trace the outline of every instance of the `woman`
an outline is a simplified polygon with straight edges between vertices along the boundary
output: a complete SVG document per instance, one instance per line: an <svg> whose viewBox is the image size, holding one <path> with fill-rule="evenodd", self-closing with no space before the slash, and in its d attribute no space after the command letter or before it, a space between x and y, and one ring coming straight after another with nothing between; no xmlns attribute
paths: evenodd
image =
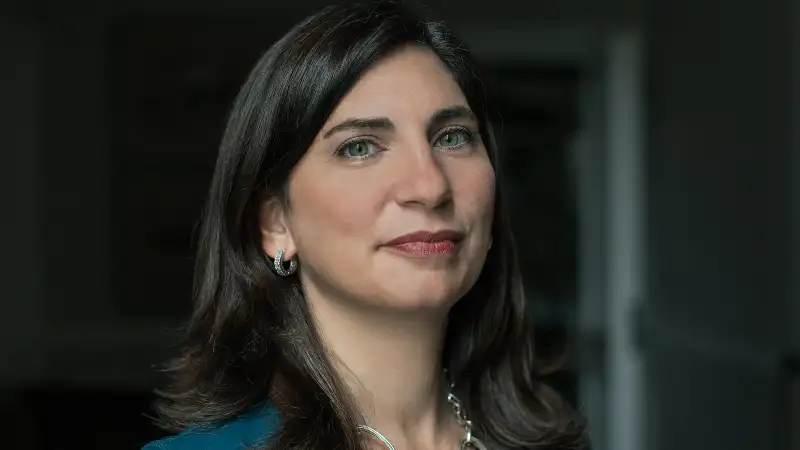
<svg viewBox="0 0 800 450"><path fill-rule="evenodd" d="M223 138L203 222L196 271L196 305L183 355L168 368L175 379L158 405L163 425L182 433L147 445L147 449L401 449L505 449L576 448L582 441L582 428L561 398L541 383L512 241L502 208L495 151L482 84L466 48L441 23L421 21L395 2L330 7L300 23L261 57L236 100Z"/></svg>

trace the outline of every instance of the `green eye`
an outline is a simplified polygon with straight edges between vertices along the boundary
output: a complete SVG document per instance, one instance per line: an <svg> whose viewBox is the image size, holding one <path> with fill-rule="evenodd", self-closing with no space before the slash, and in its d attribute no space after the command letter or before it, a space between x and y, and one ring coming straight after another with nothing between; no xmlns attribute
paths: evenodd
<svg viewBox="0 0 800 450"><path fill-rule="evenodd" d="M453 148L457 148L463 146L471 141L471 136L468 131L459 129L454 129L445 132L438 137L434 143L434 147Z"/></svg>
<svg viewBox="0 0 800 450"><path fill-rule="evenodd" d="M355 140L347 143L341 147L338 153L345 158L356 159L362 159L374 156L377 152L377 148L373 142L366 140Z"/></svg>

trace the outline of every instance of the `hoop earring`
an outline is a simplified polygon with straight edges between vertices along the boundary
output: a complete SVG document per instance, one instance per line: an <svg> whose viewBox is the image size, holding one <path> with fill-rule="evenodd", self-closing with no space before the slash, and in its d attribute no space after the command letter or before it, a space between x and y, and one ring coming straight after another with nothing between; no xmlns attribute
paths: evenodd
<svg viewBox="0 0 800 450"><path fill-rule="evenodd" d="M287 277L291 275L296 271L297 265L297 261L294 259L289 260L289 267L287 270L284 266L284 262L283 257L285 253L285 249L279 249L274 259L273 264L273 268L275 272L279 275L283 277Z"/></svg>

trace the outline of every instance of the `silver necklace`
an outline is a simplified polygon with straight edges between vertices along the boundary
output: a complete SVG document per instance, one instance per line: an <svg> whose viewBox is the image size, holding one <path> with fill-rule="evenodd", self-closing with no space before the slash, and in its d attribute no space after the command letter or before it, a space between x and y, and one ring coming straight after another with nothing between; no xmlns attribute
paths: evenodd
<svg viewBox="0 0 800 450"><path fill-rule="evenodd" d="M459 450L488 450L486 446L477 438L472 433L473 425L471 421L467 419L464 409L460 400L453 393L448 393L447 399L452 408L455 415L458 421L459 426L463 427L465 431L465 435L461 438L460 443ZM371 435L383 443L388 450L397 450L384 435L374 428L364 425L360 425L356 427L359 432Z"/></svg>

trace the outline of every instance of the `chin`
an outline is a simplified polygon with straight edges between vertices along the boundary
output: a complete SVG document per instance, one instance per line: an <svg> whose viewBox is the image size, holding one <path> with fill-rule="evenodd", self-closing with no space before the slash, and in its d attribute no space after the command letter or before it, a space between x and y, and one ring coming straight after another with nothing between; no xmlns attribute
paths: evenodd
<svg viewBox="0 0 800 450"><path fill-rule="evenodd" d="M480 273L481 266L466 263L463 259L420 261L399 261L393 258L389 260L380 260L361 278L366 282L362 287L366 289L361 294L371 293L374 295L358 295L362 298L372 298L386 308L401 310L448 310L472 288Z"/></svg>
<svg viewBox="0 0 800 450"><path fill-rule="evenodd" d="M398 280L390 286L385 286L388 290L383 298L386 306L400 310L438 310L442 309L449 310L462 296L465 290L460 284L449 281L428 279L420 283L420 280L405 282Z"/></svg>

